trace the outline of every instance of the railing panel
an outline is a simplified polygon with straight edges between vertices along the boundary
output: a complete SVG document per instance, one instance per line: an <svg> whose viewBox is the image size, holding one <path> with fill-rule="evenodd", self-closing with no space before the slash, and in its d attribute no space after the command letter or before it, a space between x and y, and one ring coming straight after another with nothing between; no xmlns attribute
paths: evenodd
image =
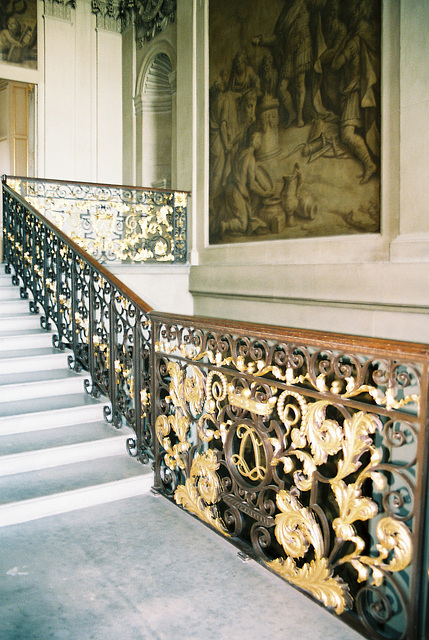
<svg viewBox="0 0 429 640"><path fill-rule="evenodd" d="M155 465L157 489L243 548L277 574L314 597L372 639L410 640L423 637L418 600L421 586L427 584L425 553L427 453L428 447L426 421L428 348L417 345L364 340L312 332L300 332L153 313L153 416L156 438Z"/></svg>
<svg viewBox="0 0 429 640"><path fill-rule="evenodd" d="M13 282L20 287L21 297L26 298L31 294L29 302L31 313L40 313L40 322L43 329L55 328L52 345L61 349L68 348L72 351L68 358L70 369L88 371L89 377L85 382L86 391L93 396L104 395L109 398L111 405L105 407L105 418L119 428L125 423L135 430L135 438L129 438L128 451L146 463L152 455L152 434L149 419L149 358L150 328L148 315L149 307L95 260L6 185L3 184L4 242L4 256L7 272L13 271Z"/></svg>
<svg viewBox="0 0 429 640"><path fill-rule="evenodd" d="M188 192L70 182L20 177L7 177L7 183L29 203L86 251L100 262L115 261L138 263L152 262L165 263L186 263L188 250L187 246Z"/></svg>

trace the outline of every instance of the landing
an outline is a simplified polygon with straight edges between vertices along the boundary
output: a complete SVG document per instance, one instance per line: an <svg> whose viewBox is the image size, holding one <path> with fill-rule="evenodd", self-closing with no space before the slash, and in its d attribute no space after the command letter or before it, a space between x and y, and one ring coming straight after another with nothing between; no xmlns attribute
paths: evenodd
<svg viewBox="0 0 429 640"><path fill-rule="evenodd" d="M2 622L2 640L119 640L360 640L360 636L322 608L252 561L242 563L233 546L163 498L147 495L6 528L0 530L0 618Z"/></svg>

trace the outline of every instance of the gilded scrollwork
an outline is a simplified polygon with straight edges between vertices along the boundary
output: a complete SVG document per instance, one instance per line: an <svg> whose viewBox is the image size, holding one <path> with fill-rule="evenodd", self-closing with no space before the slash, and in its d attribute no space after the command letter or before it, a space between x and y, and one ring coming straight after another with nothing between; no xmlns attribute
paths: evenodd
<svg viewBox="0 0 429 640"><path fill-rule="evenodd" d="M7 256L22 284L21 295L27 298L31 292L30 311L35 314L40 313L40 324L45 331L55 327L52 337L53 347L70 350L67 360L70 368L76 371L84 370L89 373L83 385L88 394L96 397L101 394L108 397L110 405L103 408L107 420L119 428L125 423L135 431L137 444L133 449L143 462L153 437L147 419L150 412L143 392L148 393L148 367L150 332L147 315L127 298L127 293L115 284L81 251L47 225L41 217L5 186L7 211L6 227ZM66 211L80 211L86 216L95 215L97 202L108 199L111 193L106 193L103 187L92 187L92 200L88 190L77 185L43 182L14 181L15 188L37 204L43 200L48 208L52 209L59 198L63 198L67 206ZM107 207L99 213L97 231L102 234L112 228L111 210ZM127 210L128 204L118 202L118 209Z"/></svg>
<svg viewBox="0 0 429 640"><path fill-rule="evenodd" d="M355 355L351 357L321 349L272 344L179 325L158 324L154 347L156 357L164 363L168 391L162 425L173 416L186 416L186 432L175 438L171 426L159 456L176 474L175 501L221 531L245 539L263 562L286 580L304 590L338 614L361 607L361 591L379 588L383 602L385 586L398 584L392 577L400 575L399 584L406 585L413 560L414 479L410 469L415 462L416 429L406 417L418 414L419 366ZM179 473L175 443L184 449ZM400 464L397 460L400 449L407 450L407 461ZM409 415L400 410L411 407Z"/></svg>
<svg viewBox="0 0 429 640"><path fill-rule="evenodd" d="M228 531L222 520L219 516L216 504L218 502L220 493L220 480L216 472L219 467L215 451L211 449L202 454L197 453L193 460L189 477L186 480L184 485L179 485L175 493L175 501L226 535L228 535Z"/></svg>
<svg viewBox="0 0 429 640"><path fill-rule="evenodd" d="M101 262L117 260L128 262L187 262L187 227L188 193L169 191L163 192L115 187L98 188L93 185L79 185L29 179L10 179L9 184L33 206L50 220L80 246Z"/></svg>
<svg viewBox="0 0 429 640"><path fill-rule="evenodd" d="M156 350L173 356L180 355L196 362L207 361L216 366L235 370L245 374L272 379L298 389L312 388L320 393L333 395L340 400L355 399L376 406L385 407L388 411L406 409L412 414L418 415L420 408L420 368L407 363L351 354L284 343L277 344L259 340L250 341L241 337L208 331L203 335L198 328L177 326L162 327L156 342Z"/></svg>

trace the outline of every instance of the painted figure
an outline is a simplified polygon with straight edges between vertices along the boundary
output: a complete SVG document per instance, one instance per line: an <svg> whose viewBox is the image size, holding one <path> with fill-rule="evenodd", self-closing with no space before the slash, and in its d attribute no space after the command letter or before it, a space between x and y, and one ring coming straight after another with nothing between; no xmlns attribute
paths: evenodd
<svg viewBox="0 0 429 640"><path fill-rule="evenodd" d="M264 39L261 34L253 39L254 45L267 47L271 49L274 57L278 59L279 74L280 78L278 91L279 97L289 116L289 124L295 120L298 127L304 126L303 110L306 93L306 73L312 69L313 60L312 45L309 22L311 18L307 0L287 0L274 28L274 32L271 38ZM296 105L294 105L290 91L290 85L294 81L296 92Z"/></svg>
<svg viewBox="0 0 429 640"><path fill-rule="evenodd" d="M355 3L351 8L352 16L352 29L342 48L332 61L332 69L337 70L341 69L343 74L340 86L341 98L341 140L360 161L364 170L360 180L362 184L367 183L378 170L370 152L376 153L379 146L379 135L374 113L377 108L376 87L378 80L378 62L375 53L376 36L369 22L372 4L366 0L362 0L359 4ZM362 136L359 131L363 132Z"/></svg>
<svg viewBox="0 0 429 640"><path fill-rule="evenodd" d="M267 224L255 214L252 205L252 194L264 198L272 197L273 192L262 187L257 180L255 154L261 143L261 134L255 131L249 137L248 143L239 150L235 158L225 193L225 209L223 219L220 223L220 231L222 236L228 232L234 235L249 235L253 233L266 233L268 229Z"/></svg>

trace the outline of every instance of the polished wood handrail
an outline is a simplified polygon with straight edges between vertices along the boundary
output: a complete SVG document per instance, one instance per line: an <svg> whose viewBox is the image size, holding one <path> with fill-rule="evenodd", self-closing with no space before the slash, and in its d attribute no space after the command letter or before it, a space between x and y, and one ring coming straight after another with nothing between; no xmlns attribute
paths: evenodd
<svg viewBox="0 0 429 640"><path fill-rule="evenodd" d="M194 327L246 336L250 335L257 338L300 343L304 343L308 346L328 346L333 349L358 350L361 354L369 353L379 356L411 357L421 362L429 362L429 345L423 343L399 341L390 339L374 338L355 335L313 330L245 322L200 316L192 316L180 315L156 311L152 311L150 315L153 320L164 323L171 323Z"/></svg>
<svg viewBox="0 0 429 640"><path fill-rule="evenodd" d="M185 193L189 196L191 196L191 192L187 190L179 189L137 186L102 183L87 182L83 181L64 180L60 180L49 178L35 178L27 176L3 175L2 177L2 181L5 185L7 179L14 180L30 181L54 184L74 185L76 186L85 185L95 187L140 191L163 192L176 192Z"/></svg>

